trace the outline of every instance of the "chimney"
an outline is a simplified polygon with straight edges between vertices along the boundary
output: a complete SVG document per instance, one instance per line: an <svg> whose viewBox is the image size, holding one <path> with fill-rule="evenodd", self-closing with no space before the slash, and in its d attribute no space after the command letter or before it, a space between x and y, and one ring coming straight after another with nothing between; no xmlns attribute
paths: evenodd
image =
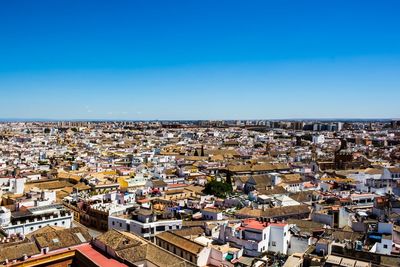
<svg viewBox="0 0 400 267"><path fill-rule="evenodd" d="M42 248L42 250L43 254L47 254L49 251L49 247L46 247Z"/></svg>

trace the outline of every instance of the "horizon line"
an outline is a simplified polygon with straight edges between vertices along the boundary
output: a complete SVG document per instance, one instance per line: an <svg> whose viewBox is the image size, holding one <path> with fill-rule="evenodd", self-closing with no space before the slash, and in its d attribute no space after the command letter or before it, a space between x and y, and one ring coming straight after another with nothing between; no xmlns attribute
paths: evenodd
<svg viewBox="0 0 400 267"><path fill-rule="evenodd" d="M63 119L51 118L0 118L0 122L72 122L76 121L87 122L104 122L102 121L117 122L119 121L124 122L153 122L174 121L178 122L181 121L185 122L190 121L338 121L336 122L345 121L389 121L400 120L400 118L391 117L389 118L381 117L383 118L363 118L357 117L341 118L337 118L331 117L333 118L276 118L254 119L197 119L134 119L100 118L96 119L84 118L80 119L74 118Z"/></svg>

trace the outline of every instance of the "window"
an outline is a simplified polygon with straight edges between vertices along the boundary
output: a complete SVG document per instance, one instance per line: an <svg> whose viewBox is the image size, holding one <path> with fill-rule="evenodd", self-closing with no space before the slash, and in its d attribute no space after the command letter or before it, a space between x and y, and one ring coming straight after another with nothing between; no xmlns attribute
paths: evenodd
<svg viewBox="0 0 400 267"><path fill-rule="evenodd" d="M33 231L34 227L30 227L30 230Z"/></svg>
<svg viewBox="0 0 400 267"><path fill-rule="evenodd" d="M122 223L119 223L120 227L122 227Z"/></svg>
<svg viewBox="0 0 400 267"><path fill-rule="evenodd" d="M276 246L276 242L274 241L272 241L272 246Z"/></svg>
<svg viewBox="0 0 400 267"><path fill-rule="evenodd" d="M112 221L112 225L114 226L115 225L115 221Z"/></svg>
<svg viewBox="0 0 400 267"><path fill-rule="evenodd" d="M388 245L386 244L382 246L386 249L388 248Z"/></svg>
<svg viewBox="0 0 400 267"><path fill-rule="evenodd" d="M157 232L161 231L165 231L165 226L156 226L156 230Z"/></svg>

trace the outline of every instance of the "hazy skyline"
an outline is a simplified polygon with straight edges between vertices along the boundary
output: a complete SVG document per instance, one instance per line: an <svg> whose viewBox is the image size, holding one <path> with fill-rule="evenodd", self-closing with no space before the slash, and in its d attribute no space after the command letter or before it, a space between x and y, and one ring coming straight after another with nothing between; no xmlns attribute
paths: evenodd
<svg viewBox="0 0 400 267"><path fill-rule="evenodd" d="M0 118L95 119L130 119L135 120L172 119L271 119L294 118L399 118L400 80L400 19L397 13L400 7L398 1L154 1L13 1L0 3Z"/></svg>

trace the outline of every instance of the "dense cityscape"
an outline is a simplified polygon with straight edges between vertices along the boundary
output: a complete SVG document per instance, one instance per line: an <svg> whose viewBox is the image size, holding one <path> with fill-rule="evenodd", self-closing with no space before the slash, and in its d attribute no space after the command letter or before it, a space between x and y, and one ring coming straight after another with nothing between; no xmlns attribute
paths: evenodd
<svg viewBox="0 0 400 267"><path fill-rule="evenodd" d="M19 0L0 2L0 266L11 267L400 267L400 0L394 0L278 0L145 0Z"/></svg>
<svg viewBox="0 0 400 267"><path fill-rule="evenodd" d="M287 121L243 120L237 121L55 121L6 122L0 123L0 263L9 266L223 266L229 267L266 266L358 266L400 266L400 121L393 120L333 121Z"/></svg>

